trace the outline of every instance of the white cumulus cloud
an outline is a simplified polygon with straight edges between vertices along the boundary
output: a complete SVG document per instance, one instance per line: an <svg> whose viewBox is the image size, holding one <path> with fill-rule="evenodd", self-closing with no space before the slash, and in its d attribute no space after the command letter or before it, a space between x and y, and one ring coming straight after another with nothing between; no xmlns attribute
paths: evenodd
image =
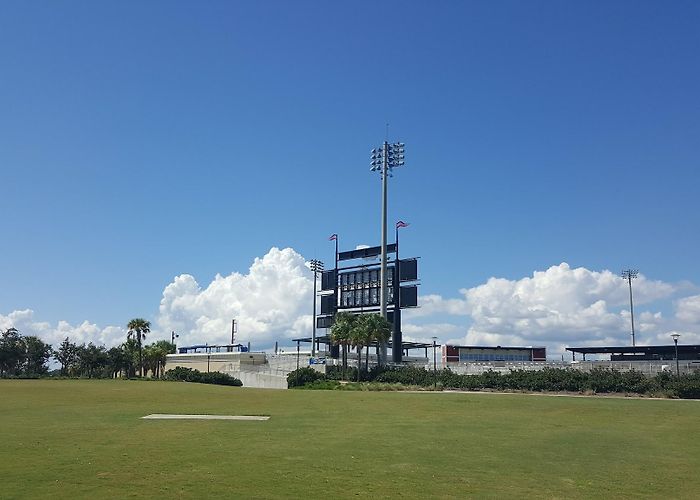
<svg viewBox="0 0 700 500"><path fill-rule="evenodd" d="M629 294L627 283L611 271L592 271L585 268L571 268L566 262L518 280L491 278L485 284L469 289L463 290L465 311L471 316L473 323L466 337L468 343L495 343L542 344L569 345L582 343L589 344L624 344L628 342L629 318L628 304ZM662 282L650 280L641 274L634 284L635 304L639 306L670 297L675 291L674 285ZM659 312L639 311L639 332L652 331L662 323L662 316Z"/></svg>
<svg viewBox="0 0 700 500"><path fill-rule="evenodd" d="M164 289L157 322L159 328L165 331L172 330L180 334L180 343L226 343L230 341L231 321L235 318L238 323L237 341L250 343L257 349L269 347L276 340L310 335L311 326L312 274L302 256L290 248L281 249L272 248L265 256L255 259L247 274L233 273L227 276L217 275L211 283L202 288L192 275L185 274L178 276Z"/></svg>
<svg viewBox="0 0 700 500"><path fill-rule="evenodd" d="M410 321L419 317L454 316L456 321L463 315L470 324L466 336L458 341L467 344L496 345L548 345L556 353L567 345L582 344L586 345L625 344L629 342L629 290L626 282L610 271L592 271L585 268L572 268L565 262L543 271L537 271L530 277L514 280L493 277L477 287L460 290L461 298L444 298L438 294L420 297L421 308L404 315ZM687 287L651 280L641 274L634 284L634 300L637 307L636 329L648 343L657 342L671 326L677 326L677 318L666 319L659 311L644 310L658 301L668 299L676 292ZM687 320L697 318L700 322L700 295L697 300L691 297L677 302L678 317ZM431 329L436 332L449 332L444 326ZM426 325L421 331L430 331L430 325Z"/></svg>

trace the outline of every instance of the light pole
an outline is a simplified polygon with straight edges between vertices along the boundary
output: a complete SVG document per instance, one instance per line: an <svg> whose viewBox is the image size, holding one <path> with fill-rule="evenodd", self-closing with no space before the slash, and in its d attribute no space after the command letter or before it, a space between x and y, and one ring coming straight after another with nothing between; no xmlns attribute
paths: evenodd
<svg viewBox="0 0 700 500"><path fill-rule="evenodd" d="M315 358L316 354L316 310L317 276L318 272L323 272L324 268L324 263L316 259L312 259L310 262L310 269L313 271L314 275L313 302L312 330L312 358Z"/></svg>
<svg viewBox="0 0 700 500"><path fill-rule="evenodd" d="M382 183L381 238L381 257L380 280L380 313L383 318L387 320L387 294L388 290L387 279L387 199L388 177L392 176L393 168L404 165L404 144L400 142L391 144L385 141L381 147L372 149L371 154L371 171L376 171L380 172ZM380 360L380 365L384 365L386 358L386 343L382 341Z"/></svg>
<svg viewBox="0 0 700 500"><path fill-rule="evenodd" d="M179 338L179 334L176 334L173 330L171 333L171 345L172 343L175 347L175 339L178 338Z"/></svg>
<svg viewBox="0 0 700 500"><path fill-rule="evenodd" d="M634 319L633 308L632 285L632 279L636 279L638 276L638 270L628 269L622 271L621 276L622 278L627 280L629 284L630 305L631 321L631 330L632 342L633 348L635 345L635 340Z"/></svg>
<svg viewBox="0 0 700 500"><path fill-rule="evenodd" d="M296 382L298 386L299 372L299 366L300 346L300 342L301 341L297 340L297 351L296 370Z"/></svg>
<svg viewBox="0 0 700 500"><path fill-rule="evenodd" d="M438 337L434 336L432 337L433 343L433 348L434 368L434 377L433 375L434 381L434 390L436 390L437 380L436 356L436 342L437 338Z"/></svg>
<svg viewBox="0 0 700 500"><path fill-rule="evenodd" d="M678 339L681 335L677 333L674 333L670 335L673 338L675 346L675 353L677 372L677 377L680 378L679 364L678 351Z"/></svg>

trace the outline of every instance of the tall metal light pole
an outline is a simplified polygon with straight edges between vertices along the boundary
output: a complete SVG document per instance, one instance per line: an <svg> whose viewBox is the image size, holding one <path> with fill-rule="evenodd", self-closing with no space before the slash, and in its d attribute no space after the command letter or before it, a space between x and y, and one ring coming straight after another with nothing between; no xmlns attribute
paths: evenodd
<svg viewBox="0 0 700 500"><path fill-rule="evenodd" d="M674 333L670 335L673 338L675 346L675 354L677 370L677 377L680 378L679 364L678 351L678 339L681 335L677 333Z"/></svg>
<svg viewBox="0 0 700 500"><path fill-rule="evenodd" d="M371 156L371 171L379 171L382 179L382 199L381 222L381 257L380 280L380 313L383 318L387 319L388 286L387 281L387 199L388 177L392 176L393 168L404 165L404 144L400 142L391 144L385 141L381 147L372 149ZM381 346L380 365L385 364L387 347L384 341Z"/></svg>
<svg viewBox="0 0 700 500"><path fill-rule="evenodd" d="M434 390L436 390L437 381L437 377L436 356L436 342L437 338L438 337L434 336L432 337L433 343L433 349L434 367L434 371L433 375L434 381Z"/></svg>
<svg viewBox="0 0 700 500"><path fill-rule="evenodd" d="M312 358L315 358L316 354L316 312L317 276L318 272L322 272L324 269L324 263L316 259L312 259L310 262L310 268L314 274L313 302L312 333Z"/></svg>
<svg viewBox="0 0 700 500"><path fill-rule="evenodd" d="M627 280L629 284L630 305L631 321L631 331L632 343L633 347L636 345L635 342L634 315L633 310L632 281L638 277L638 270L629 269L623 270L621 274L622 278Z"/></svg>
<svg viewBox="0 0 700 500"><path fill-rule="evenodd" d="M179 334L176 334L173 330L171 333L171 344L175 345L175 339L178 338L179 338Z"/></svg>

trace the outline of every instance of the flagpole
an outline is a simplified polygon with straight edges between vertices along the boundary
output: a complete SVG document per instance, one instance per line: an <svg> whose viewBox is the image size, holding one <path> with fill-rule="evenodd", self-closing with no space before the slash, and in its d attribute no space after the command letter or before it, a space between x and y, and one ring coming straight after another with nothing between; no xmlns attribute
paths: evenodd
<svg viewBox="0 0 700 500"><path fill-rule="evenodd" d="M335 266L333 271L334 273L334 278L333 292L336 297L336 302L334 310L332 314L332 319L334 319L337 311L337 307L340 294L339 292L338 279L338 237L337 233L333 233L329 239L335 241ZM331 349L331 355L335 360L333 345L329 341L329 345ZM328 336L328 329L326 326L326 333Z"/></svg>
<svg viewBox="0 0 700 500"><path fill-rule="evenodd" d="M402 337L400 329L401 322L400 299L400 269L399 246L399 223L395 223L395 241L396 247L394 273L393 281L394 285L394 310L392 340L392 361L395 363L401 363L403 354L402 343Z"/></svg>
<svg viewBox="0 0 700 500"><path fill-rule="evenodd" d="M398 226L398 221L395 226L395 234L396 254L396 259L398 262L399 258L399 230L398 232L399 227Z"/></svg>

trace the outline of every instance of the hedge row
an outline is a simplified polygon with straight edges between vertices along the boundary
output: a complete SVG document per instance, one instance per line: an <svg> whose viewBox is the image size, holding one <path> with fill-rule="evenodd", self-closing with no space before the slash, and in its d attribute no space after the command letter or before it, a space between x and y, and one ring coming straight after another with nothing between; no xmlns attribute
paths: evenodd
<svg viewBox="0 0 700 500"><path fill-rule="evenodd" d="M239 387L243 385L241 380L224 373L218 372L201 372L195 369L179 367L166 371L164 377L166 380L192 382Z"/></svg>
<svg viewBox="0 0 700 500"><path fill-rule="evenodd" d="M678 377L669 373L662 373L654 377L648 377L637 371L622 372L606 369L597 369L587 372L571 369L546 368L537 371L515 370L503 374L493 371L488 371L478 375L459 375L447 369L436 372L414 367L380 368L361 373L362 380L379 383L423 387L438 386L442 388L465 390L493 390L508 391L602 393L630 393L646 395L662 395L681 398L700 398L700 373ZM338 367L328 367L328 374L324 375L308 367L288 375L289 387L303 386L316 381L337 380L342 377L342 369ZM350 380L356 380L356 369L349 370L345 377ZM314 384L319 388L329 388L323 384Z"/></svg>

